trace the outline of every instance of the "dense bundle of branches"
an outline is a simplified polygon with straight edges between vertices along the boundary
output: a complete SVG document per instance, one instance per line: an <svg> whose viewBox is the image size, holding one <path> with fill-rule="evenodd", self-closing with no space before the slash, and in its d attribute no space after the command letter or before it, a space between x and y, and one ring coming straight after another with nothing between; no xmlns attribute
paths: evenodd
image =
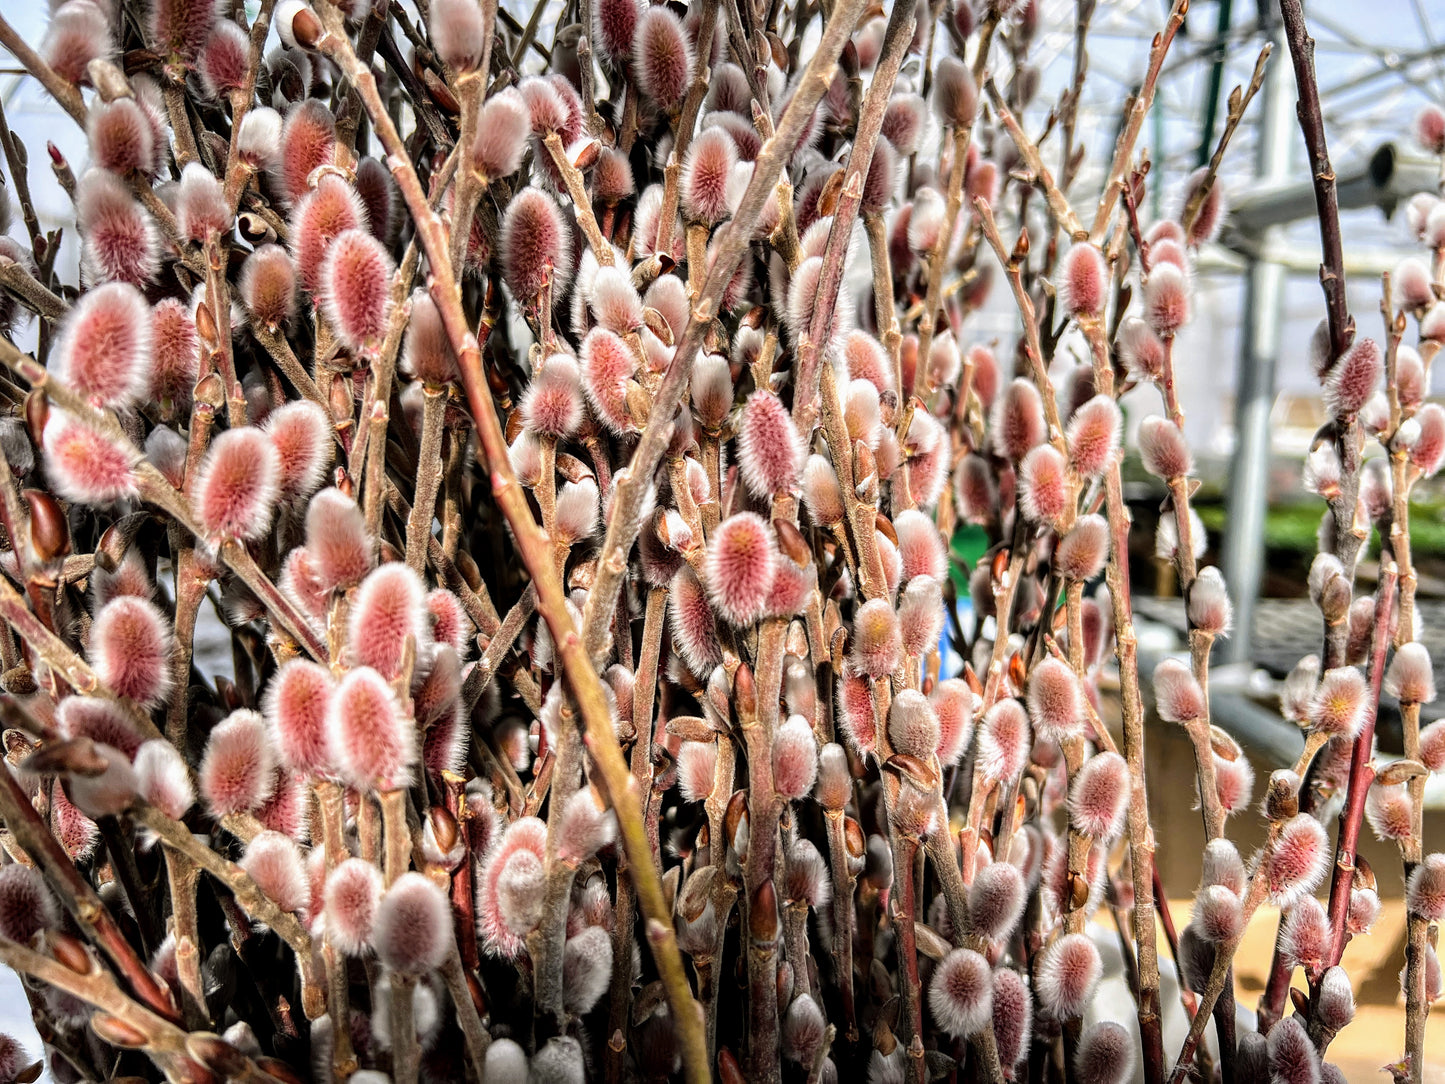
<svg viewBox="0 0 1445 1084"><path fill-rule="evenodd" d="M1386 286L1384 347L1356 332L1344 307L1339 232L1309 49L1297 0L1282 0L1322 210L1328 315L1311 349L1329 410L1305 473L1328 507L1309 588L1324 617L1322 651L1290 676L1281 711L1307 734L1305 755L1263 787L1267 843L1245 855L1224 834L1229 816L1254 817L1249 763L1208 714L1209 649L1230 628L1230 597L1204 552L1175 381L1175 335L1190 318L1192 259L1226 213L1214 173L1260 79L1235 93L1214 165L1189 178L1176 216L1140 222L1150 171L1134 146L1185 3L1170 11L1095 190L1075 192L1086 150L1075 137L1093 0L1077 4L1075 79L1036 142L1019 120L1036 90L1037 3L789 3L569 0L550 36L540 2L524 27L486 0L258 6L191 0L63 0L35 49L0 19L0 40L89 135L88 163L50 162L75 204L78 282L57 270L60 235L38 227L27 150L0 124L9 193L29 240L0 239L0 320L36 352L1 338L0 600L6 771L0 773L0 960L21 974L55 1079L511 1081L924 1079L1293 1082L1342 1079L1322 1059L1355 1008L1341 953L1379 911L1373 876L1354 856L1362 820L1398 843L1408 884L1407 1031L1399 1075L1420 1081L1426 1006L1442 992L1432 924L1445 915L1445 857L1421 849L1422 777L1445 766L1445 732L1418 715L1435 693L1414 618L1407 496L1445 457L1445 411L1422 402L1445 327L1445 203L1418 197L1410 218L1434 259L1406 262ZM1190 619L1190 655L1140 679L1130 607L1130 514L1121 488L1121 392L1152 383L1165 409L1139 429L1142 465L1168 488L1156 551L1176 564ZM1177 937L1156 887L1144 772L1145 694L1193 740L1207 843L1193 918ZM1274 975L1253 1029L1237 1027L1230 964L1249 919L1265 900L1284 908ZM971 343L969 318L997 282L1018 303L1018 343ZM1371 741L1382 688L1402 704L1408 758L1377 771ZM1105 1020L1091 1003L1106 968L1123 969L1136 1006ZM1355 559L1375 529L1386 557L1375 596L1353 596ZM952 561L946 539L967 522L993 541L971 571ZM40 1067L7 1040L0 1079L33 1079ZM1182 978L1161 988L1156 909ZM1181 1049L1163 1042L1165 1013L1193 1022ZM1430 112L1419 134L1445 152L1445 114ZM1296 968L1310 991L1285 1015ZM961 621L956 572L977 620Z"/></svg>

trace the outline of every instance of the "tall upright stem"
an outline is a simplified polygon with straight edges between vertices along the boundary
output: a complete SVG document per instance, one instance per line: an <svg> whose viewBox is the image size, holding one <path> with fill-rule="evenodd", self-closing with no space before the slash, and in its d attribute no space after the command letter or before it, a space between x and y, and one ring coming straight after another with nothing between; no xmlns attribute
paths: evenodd
<svg viewBox="0 0 1445 1084"><path fill-rule="evenodd" d="M436 498L441 478L441 446L448 391L444 386L426 385L423 389L422 435L414 499L407 524L406 563L419 573L424 570L435 511Z"/></svg>

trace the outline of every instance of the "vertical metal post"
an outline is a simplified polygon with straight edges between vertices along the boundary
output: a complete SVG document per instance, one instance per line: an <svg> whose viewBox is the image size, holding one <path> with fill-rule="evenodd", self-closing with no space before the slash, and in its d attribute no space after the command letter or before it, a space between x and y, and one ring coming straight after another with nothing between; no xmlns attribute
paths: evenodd
<svg viewBox="0 0 1445 1084"><path fill-rule="evenodd" d="M1228 53L1228 38L1232 23L1232 0L1220 0L1218 14L1215 46L1204 104L1205 112L1196 164L1201 167L1208 164L1213 153L1223 72Z"/></svg>
<svg viewBox="0 0 1445 1084"><path fill-rule="evenodd" d="M1285 268L1264 258L1249 260L1245 280L1245 298L1236 389L1235 428L1237 437L1230 471L1223 555L1223 573L1234 600L1235 630L1225 644L1226 659L1234 663L1250 658L1252 621L1263 572L1271 438L1269 420L1275 395L1276 363L1280 345ZM1292 125L1289 66L1277 59L1285 55L1281 27L1276 13L1266 31L1276 47L1262 87L1261 127L1255 169L1256 178L1267 183L1288 180ZM1271 226L1260 239L1261 251L1267 254L1281 243L1281 227Z"/></svg>

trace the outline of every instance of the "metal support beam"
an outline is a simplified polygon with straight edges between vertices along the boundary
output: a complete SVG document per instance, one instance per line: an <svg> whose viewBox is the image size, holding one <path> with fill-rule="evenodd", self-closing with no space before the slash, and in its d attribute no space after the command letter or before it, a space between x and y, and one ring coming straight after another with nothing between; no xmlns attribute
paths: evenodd
<svg viewBox="0 0 1445 1084"><path fill-rule="evenodd" d="M1224 68L1228 50L1227 43L1232 17L1232 0L1220 0L1219 4L1213 57L1204 104L1205 111L1197 157L1196 166L1206 166L1213 154L1220 92Z"/></svg>
<svg viewBox="0 0 1445 1084"><path fill-rule="evenodd" d="M1392 143L1381 145L1364 163L1340 170L1337 182L1338 205L1341 211L1378 207L1389 219L1398 206L1417 193L1434 191L1438 178L1438 163L1422 158L1407 157ZM1260 236L1268 227L1314 217L1316 210L1312 180L1288 178L1282 184L1263 180L1231 205L1229 219L1221 236L1221 243L1245 255L1252 255L1261 250Z"/></svg>
<svg viewBox="0 0 1445 1084"><path fill-rule="evenodd" d="M1267 510L1270 439L1269 421L1275 394L1275 370L1279 350L1285 270L1281 265L1252 257L1247 266L1244 320L1236 387L1235 431L1236 443L1230 473L1222 569L1235 605L1235 630L1224 646L1229 661L1246 661L1250 657L1252 622L1264 566L1264 532ZM1261 127L1254 174L1261 182L1282 183L1289 175L1292 117L1288 64L1276 63L1268 66L1261 97ZM1276 15L1268 30L1278 56L1283 56L1283 34ZM1280 226L1266 228L1262 246L1265 251L1280 244Z"/></svg>

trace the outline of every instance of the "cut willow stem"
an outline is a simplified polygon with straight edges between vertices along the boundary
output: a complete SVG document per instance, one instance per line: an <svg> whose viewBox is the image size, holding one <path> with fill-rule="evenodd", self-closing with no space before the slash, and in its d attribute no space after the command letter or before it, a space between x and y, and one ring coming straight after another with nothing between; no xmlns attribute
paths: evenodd
<svg viewBox="0 0 1445 1084"><path fill-rule="evenodd" d="M619 747L589 646L599 646L611 620L628 552L637 533L640 501L670 435L671 423L705 329L747 245L767 194L831 80L833 66L862 9L863 0L838 4L775 136L760 152L753 178L732 221L721 234L703 298L697 304L657 396L653 414L624 479L618 478L608 533L584 617L584 637L579 637L568 613L561 580L551 562L550 546L537 526L511 468L509 452L482 367L477 341L467 322L448 255L445 230L427 200L403 142L379 94L374 75L351 49L339 11L323 9L326 31L317 47L336 62L358 91L382 143L432 269L432 291L457 357L496 499L512 529L521 556L538 587L538 610L547 622L582 718L597 773L615 810L640 900L649 919L648 938L673 1014L689 1080L699 1084L710 1076L703 1021L683 966L659 874L653 864L638 795Z"/></svg>
<svg viewBox="0 0 1445 1084"><path fill-rule="evenodd" d="M1398 348L1405 326L1404 312L1395 314L1388 273L1383 278L1382 310L1387 338L1386 387L1391 419L1391 434L1385 442L1390 459L1392 508L1388 544L1399 575L1399 598L1394 645L1397 650L1415 639L1414 619L1417 578L1413 565L1409 524L1409 497L1413 481L1409 474L1408 452L1399 436L1403 413L1398 384ZM1405 986L1406 1007L1405 1052L1411 1084L1423 1084L1425 1025L1430 1008L1425 992L1429 919L1407 910ZM1412 825L1410 837L1400 843L1405 876L1407 880L1423 857L1424 775L1408 780ZM1420 703L1402 700L1400 704L1405 759L1420 762Z"/></svg>
<svg viewBox="0 0 1445 1084"><path fill-rule="evenodd" d="M496 675L501 664L536 609L536 594L534 585L529 584L507 615L500 627L487 643L482 655L463 687L463 702L469 708L474 706Z"/></svg>
<svg viewBox="0 0 1445 1084"><path fill-rule="evenodd" d="M582 758L581 735L576 724L576 715L565 701L559 716L558 734L547 819L545 851L545 884L540 922L527 938L528 952L533 962L534 1015L561 1029L565 1023L564 948L569 905L577 866L561 858L562 836L569 801L578 790L581 780Z"/></svg>
<svg viewBox="0 0 1445 1084"><path fill-rule="evenodd" d="M846 528L857 556L857 570L862 596L866 599L887 597L887 583L876 541L876 505L868 505L859 498L858 483L868 481L856 477L855 462L837 386L837 376L831 364L820 367L820 393L823 433L840 485L843 498ZM876 476L873 496L876 503Z"/></svg>
<svg viewBox="0 0 1445 1084"><path fill-rule="evenodd" d="M174 949L178 983L181 989L182 1013L186 1026L193 1030L210 1027L210 1018L204 994L199 954L202 943L198 932L196 902L199 867L187 857L169 848L163 848L172 913L171 932L174 938Z"/></svg>
<svg viewBox="0 0 1445 1084"><path fill-rule="evenodd" d="M47 242L45 236L41 232L39 220L29 188L26 151L15 138L6 118L4 108L0 104L0 142L9 170L10 179L13 184L31 246L31 253L38 267L44 268L47 262L42 258ZM45 279L50 281L50 275L42 270Z"/></svg>
<svg viewBox="0 0 1445 1084"><path fill-rule="evenodd" d="M176 562L176 592L174 634L175 648L172 661L172 691L166 711L166 738L179 750L185 751L189 720L189 689L194 648L194 636L199 609L206 596L207 587L210 581L193 547L184 545L179 548L179 556ZM177 529L171 536L179 541L182 533Z"/></svg>
<svg viewBox="0 0 1445 1084"><path fill-rule="evenodd" d="M250 326L251 334L270 356L282 373L304 397L320 406L331 417L331 406L311 375L296 356L287 339L275 330L260 326L253 322Z"/></svg>
<svg viewBox="0 0 1445 1084"><path fill-rule="evenodd" d="M392 1018L392 1077L396 1084L416 1084L422 1052L416 1040L416 1020L412 1010L416 987L416 976L389 970L390 994L387 1002ZM381 878L386 887L392 887L412 864L412 832L406 823L406 790L398 788L393 791L380 791L376 797L381 807L381 839L383 846L381 853Z"/></svg>
<svg viewBox="0 0 1445 1084"><path fill-rule="evenodd" d="M1175 564L1185 611L1191 654L1192 673L1199 685L1203 699L1203 715L1188 728L1195 752L1201 811L1204 820L1207 840L1219 839L1224 835L1225 813L1218 793L1212 746L1209 739L1209 657L1214 637L1197 629L1189 606L1198 572L1190 510L1190 480L1185 474L1167 480L1176 530ZM1169 419L1182 436L1185 419L1178 397L1174 357L1174 335L1165 335L1161 387Z"/></svg>
<svg viewBox="0 0 1445 1084"><path fill-rule="evenodd" d="M1420 1084L1424 1081L1426 1024L1432 1005L1425 989L1428 975L1431 925L1426 916L1407 912L1405 980L1406 1015L1404 1041L1410 1084ZM1414 705L1414 710L1418 715L1418 705ZM1417 830L1414 839L1420 838ZM1415 815L1419 816L1419 806Z"/></svg>
<svg viewBox="0 0 1445 1084"><path fill-rule="evenodd" d="M98 945L138 998L151 1010L170 1020L179 1020L169 989L161 986L151 971L137 955L101 899L86 879L81 876L12 773L0 770L0 816L14 841L45 874L60 900L89 939Z"/></svg>
<svg viewBox="0 0 1445 1084"><path fill-rule="evenodd" d="M697 119L710 84L710 52L702 51L695 57L692 75L679 112L673 116L674 143L664 169L663 197L658 220L657 234L654 252L671 254L680 196L680 172L692 139ZM698 18L695 41L711 42L714 37L719 0L703 0L697 8ZM689 266L689 279L695 275L700 284L705 271ZM699 294L691 293L690 297L695 303ZM629 97L633 89L629 79Z"/></svg>
<svg viewBox="0 0 1445 1084"><path fill-rule="evenodd" d="M256 83L264 45L268 35L275 0L262 0L256 18L248 32L248 53L246 73L240 86L231 92L231 133L228 143L224 179L224 198L233 215L239 204L242 193L252 174L251 170L240 161L239 136L242 122L254 100Z"/></svg>
<svg viewBox="0 0 1445 1084"><path fill-rule="evenodd" d="M392 1043L393 1081L397 1084L416 1084L419 1076L420 1050L417 1038L413 1006L416 976L393 971L389 975L389 991L388 1002Z"/></svg>
<svg viewBox="0 0 1445 1084"><path fill-rule="evenodd" d="M549 132L543 141L557 169L562 177L579 224L599 264L603 266L611 266L614 262L614 253L611 245L603 236L595 217L590 199L580 172L569 159L557 132Z"/></svg>
<svg viewBox="0 0 1445 1084"><path fill-rule="evenodd" d="M779 700L788 618L767 618L759 631L753 689L734 687L740 726L747 756L749 837L743 888L749 904L749 925L756 931L759 917L752 913L760 895L775 896L764 888L773 883L780 817L785 800L777 793L772 770L772 746L779 722ZM749 1079L764 1084L773 1084L780 1079L779 1046L779 1009L777 989L777 938L755 940L747 953L749 989ZM739 670L737 681L744 682L746 671Z"/></svg>
<svg viewBox="0 0 1445 1084"><path fill-rule="evenodd" d="M315 969L311 936L293 913L281 909L241 867L219 855L187 828L158 809L144 803L138 803L129 811L133 819L159 836L164 845L178 851L226 887L236 902L252 920L269 926L294 952L302 983L303 1007L308 1019L315 1019L326 1011L324 994Z"/></svg>
<svg viewBox="0 0 1445 1084"><path fill-rule="evenodd" d="M349 1027L340 1026L337 1022L350 1020L348 966L345 956L334 946L329 930L324 935L322 951L327 980L328 1012L333 1023L332 1058L333 1076L344 1082L357 1070L357 1061L352 1046ZM332 780L317 780L313 788L319 817L327 876L349 855L345 843L345 798L342 785Z"/></svg>
<svg viewBox="0 0 1445 1084"><path fill-rule="evenodd" d="M920 366L926 366L937 329L942 303L943 279L954 237L954 230L962 204L964 179L967 167L967 155L972 133L972 124L953 130L953 158L950 170L943 225L928 259L928 278L923 310L918 326L919 337L918 356ZM911 396L908 405L899 410L897 428L900 440L907 434L912 412ZM906 390L900 386L899 390L900 399Z"/></svg>
<svg viewBox="0 0 1445 1084"><path fill-rule="evenodd" d="M53 324L63 319L70 312L70 305L64 300L34 278L21 264L14 262L0 263L0 286L10 291L27 307Z"/></svg>
<svg viewBox="0 0 1445 1084"><path fill-rule="evenodd" d="M1241 942L1241 937L1216 947L1214 961L1205 990L1201 994L1190 1028L1167 1084L1181 1084L1190 1074L1198 1044L1232 973L1232 960ZM1262 862L1250 882L1242 907L1241 929L1247 928L1250 920L1265 897L1266 863ZM1277 822L1271 825L1269 838L1262 853L1267 853L1277 837L1280 826Z"/></svg>
<svg viewBox="0 0 1445 1084"><path fill-rule="evenodd" d="M825 812L825 823L828 845L828 859L833 881L833 928L832 933L833 967L838 979L846 1026L845 1039L850 1044L856 1042L858 1037L857 1018L854 995L853 958L852 954L855 878L849 874L844 825L845 812L841 809L830 809Z"/></svg>
<svg viewBox="0 0 1445 1084"><path fill-rule="evenodd" d="M598 656L611 621L627 565L627 556L640 528L639 511L669 440L674 419L688 385L694 361L739 262L749 248L755 226L783 168L796 149L819 101L830 85L837 58L865 5L865 0L845 0L835 7L816 49L773 135L766 139L756 159L752 178L731 220L712 238L713 261L700 297L694 301L691 316L654 397L650 417L627 468L616 473L610 520L597 565L596 580L588 596L582 619L584 645L589 656Z"/></svg>
<svg viewBox="0 0 1445 1084"><path fill-rule="evenodd" d="M1354 740L1344 807L1340 814L1335 860L1331 878L1328 910L1331 923L1331 937L1322 968L1327 969L1338 964L1343 954L1359 833L1363 822L1367 793L1374 780L1374 739L1398 576L1394 562L1387 561L1382 564L1375 605L1372 649L1369 677L1370 690L1364 722Z"/></svg>
<svg viewBox="0 0 1445 1084"><path fill-rule="evenodd" d="M478 69L458 75L454 84L461 111L457 149L462 155L469 155L476 138L481 109L486 93L491 67L492 54L496 38L497 0L481 0L483 50ZM453 274L459 277L462 273L474 215L478 202L487 187L467 165L459 166L454 193L452 231L450 240Z"/></svg>
<svg viewBox="0 0 1445 1084"><path fill-rule="evenodd" d="M1032 175L1032 182L1043 190L1051 214L1058 225L1075 241L1085 238L1087 234L1068 201L1045 165L1036 143L1024 133L1018 121L1007 107L994 81L990 78L985 85L985 89L999 117Z"/></svg>
<svg viewBox="0 0 1445 1084"><path fill-rule="evenodd" d="M170 1020L129 998L103 969L93 966L89 972L81 974L50 957L18 943L0 939L0 962L18 973L30 976L101 1010L91 1019L102 1028L117 1024L128 1036L139 1037L138 1048L146 1052L168 1079L179 1080L215 1079L210 1073L192 1058L187 1040L201 1037L189 1034ZM238 1055L238 1064L228 1064L228 1079L254 1084L274 1079L260 1071L250 1059Z"/></svg>
<svg viewBox="0 0 1445 1084"><path fill-rule="evenodd" d="M437 496L441 481L443 425L446 413L448 392L446 387L427 384L423 388L423 406L421 443L414 499L407 525L406 562L415 572L424 573Z"/></svg>
<svg viewBox="0 0 1445 1084"><path fill-rule="evenodd" d="M898 955L902 970L900 981L902 1034L909 1038L905 1053L905 1079L912 1084L922 1084L925 1079L921 996L916 929L918 898L916 869L919 846L917 838L890 831L893 845L894 878L898 891L890 897L892 920L898 940Z"/></svg>
<svg viewBox="0 0 1445 1084"><path fill-rule="evenodd" d="M1226 123L1200 184L1193 190L1180 216L1180 223L1186 237L1191 235L1199 214L1215 182L1226 150L1251 101L1262 86L1266 67L1273 51L1273 42L1266 42L1259 53L1250 82L1244 90L1236 86L1230 95Z"/></svg>
<svg viewBox="0 0 1445 1084"><path fill-rule="evenodd" d="M442 969L443 978L456 1011L459 1025L466 1044L473 1072L479 1082L486 1079L485 1067L486 1052L490 1044L490 1036L482 1022L474 1002L459 948L453 943Z"/></svg>
<svg viewBox="0 0 1445 1084"><path fill-rule="evenodd" d="M1355 338L1355 322L1348 308L1335 174L1330 160L1313 58L1314 43L1307 30L1300 0L1280 0L1279 5L1298 89L1296 113L1308 154L1320 230L1322 259L1319 276L1324 297L1331 359L1339 361ZM1352 588L1362 536L1354 530L1362 456L1362 431L1356 417L1334 420L1335 446L1341 468L1337 492L1328 502L1332 521L1327 550L1337 557ZM1277 938L1269 985L1258 1009L1267 1023L1280 1019L1286 1007L1288 982L1274 980L1286 967ZM1325 622L1321 672L1347 665L1348 622ZM1301 794L1301 811L1313 812L1316 794L1308 782Z"/></svg>
<svg viewBox="0 0 1445 1084"><path fill-rule="evenodd" d="M796 365L796 388L793 412L795 424L805 437L810 434L817 416L817 398L810 393L817 380L816 370L835 314L847 256L883 119L903 60L916 32L915 6L898 2L892 9L885 33L880 56L862 106L844 173L845 179L828 234L808 333L801 344ZM886 296L892 298L891 281ZM879 332L887 328L880 319ZM904 394L900 383L898 395Z"/></svg>
<svg viewBox="0 0 1445 1084"><path fill-rule="evenodd" d="M1131 518L1124 500L1119 458L1115 456L1105 474L1105 502L1111 539L1106 575L1113 611L1124 737L1123 746L1131 784L1126 825L1135 895L1134 927L1139 973L1138 1015L1146 1083L1157 1084L1165 1075L1152 876L1154 841L1149 819L1144 774L1144 715L1139 683L1136 636L1133 627L1130 589L1128 536ZM988 205L977 198L973 203L982 221L984 234L1015 285L1015 293L1023 319L1032 365L1046 369L1031 302L1022 288L1017 261L1006 254ZM1083 320L1079 325L1090 344L1096 393L1112 397L1115 393L1112 362L1099 320ZM1052 437L1063 438L1052 396L1046 396L1044 405Z"/></svg>
<svg viewBox="0 0 1445 1084"><path fill-rule="evenodd" d="M1126 123L1117 140L1113 159L1088 239L1097 246L1103 241L1114 208L1126 183L1134 148L1146 117L1152 107L1158 78L1166 55L1177 32L1183 24L1190 0L1174 0L1164 27L1153 39L1148 66L1142 86L1134 96L1127 117Z"/></svg>
<svg viewBox="0 0 1445 1084"><path fill-rule="evenodd" d="M649 590L644 617L643 643L634 689L632 722L635 735L631 753L630 770L637 793L648 794L652 788L652 760L653 713L668 594L666 587ZM624 1065L631 998L632 956L635 943L636 896L627 872L629 855L624 849L618 856L617 894L613 938L613 972L609 1005L607 1078L620 1081ZM620 1034L624 1041L620 1047L614 1044Z"/></svg>

